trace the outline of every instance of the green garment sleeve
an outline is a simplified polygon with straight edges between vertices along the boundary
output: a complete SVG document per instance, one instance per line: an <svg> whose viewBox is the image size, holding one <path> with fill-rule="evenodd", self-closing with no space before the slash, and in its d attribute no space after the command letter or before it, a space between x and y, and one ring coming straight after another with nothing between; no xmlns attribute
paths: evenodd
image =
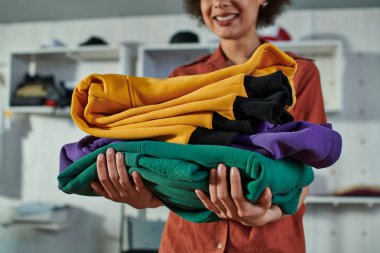
<svg viewBox="0 0 380 253"><path fill-rule="evenodd" d="M298 202L302 189L313 181L314 175L311 167L290 159L272 160L258 153L231 147L223 146L199 145L189 145L177 144L154 141L132 141L113 143L98 149L76 161L68 167L58 176L59 187L63 192L91 196L97 195L91 190L90 183L97 179L96 162L97 155L105 152L107 148L112 147L118 152L123 152L130 176L133 171L138 171L143 177L145 186L151 190L167 207L182 217L193 222L210 222L219 220L219 217L204 207L202 203L193 190L198 189L208 193L209 169L216 168L219 163L223 163L229 167L235 166L239 169L242 177L242 184L245 197L252 202L256 202L265 188L269 187L272 192L272 203L278 205L287 214L292 214L297 211Z"/></svg>

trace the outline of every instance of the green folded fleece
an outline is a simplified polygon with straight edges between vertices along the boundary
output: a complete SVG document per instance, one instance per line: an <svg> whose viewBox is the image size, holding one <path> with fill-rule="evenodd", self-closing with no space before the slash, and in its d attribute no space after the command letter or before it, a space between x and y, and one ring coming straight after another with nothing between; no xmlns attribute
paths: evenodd
<svg viewBox="0 0 380 253"><path fill-rule="evenodd" d="M219 163L223 163L229 167L235 166L239 168L242 178L243 190L246 198L253 203L257 201L264 189L269 186L273 195L272 203L278 205L287 215L296 212L299 199L302 189L313 181L314 175L311 167L290 159L272 160L258 153L231 147L223 146L199 145L189 145L177 144L154 141L132 141L130 142L116 142L100 148L76 161L69 166L58 176L59 187L63 192L91 196L96 195L90 186L91 181L97 180L96 160L98 153L105 153L107 148L112 147L117 151L124 153L126 163L130 176L133 171L138 171L144 179L144 183L168 208L187 220L194 222L211 222L221 219L206 208L195 194L194 189L199 189L208 193L209 169L216 168Z"/></svg>

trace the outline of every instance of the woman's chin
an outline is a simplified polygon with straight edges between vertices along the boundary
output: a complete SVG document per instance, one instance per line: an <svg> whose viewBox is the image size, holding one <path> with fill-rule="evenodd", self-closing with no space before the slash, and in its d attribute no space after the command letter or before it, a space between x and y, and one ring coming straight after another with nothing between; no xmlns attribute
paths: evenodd
<svg viewBox="0 0 380 253"><path fill-rule="evenodd" d="M220 39L227 40L238 40L243 36L240 36L234 32L224 32L222 33L216 33L216 34Z"/></svg>

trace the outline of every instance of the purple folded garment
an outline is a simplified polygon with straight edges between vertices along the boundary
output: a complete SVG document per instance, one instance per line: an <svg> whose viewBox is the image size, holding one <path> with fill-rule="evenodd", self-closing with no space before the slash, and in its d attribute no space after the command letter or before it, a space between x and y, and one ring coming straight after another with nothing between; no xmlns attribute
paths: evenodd
<svg viewBox="0 0 380 253"><path fill-rule="evenodd" d="M258 125L257 130L262 132L252 135L237 135L232 142L231 146L253 151L260 153L273 159L281 159L287 157L295 159L316 168L322 168L330 166L337 161L340 155L342 146L342 140L340 134L333 130L331 124L316 124L303 121L297 121L281 125L273 125L264 122ZM78 142L64 145L61 150L60 157L60 173L71 164L77 160L97 149L113 142L118 142L123 140L104 138L100 138L92 136L86 136Z"/></svg>
<svg viewBox="0 0 380 253"><path fill-rule="evenodd" d="M61 148L60 157L60 166L59 171L60 173L75 161L90 153L99 148L107 145L113 142L119 142L120 140L105 138L100 138L89 135L81 139L79 142L66 144Z"/></svg>
<svg viewBox="0 0 380 253"><path fill-rule="evenodd" d="M125 140L117 139L101 138L89 135L88 135L78 141L78 142L66 144L61 148L60 157L60 161L59 174L63 171L70 165L81 158L97 149L107 145L113 142L127 141ZM275 125L265 121L258 121L254 128L255 132L262 132L267 131L271 129L277 125Z"/></svg>
<svg viewBox="0 0 380 253"><path fill-rule="evenodd" d="M303 121L295 121L263 131L265 132L252 135L237 135L232 142L231 146L258 152L273 159L279 159L289 157L300 161L316 168L322 168L330 166L337 161L341 153L342 145L342 140L340 134L332 129L331 124L316 124Z"/></svg>

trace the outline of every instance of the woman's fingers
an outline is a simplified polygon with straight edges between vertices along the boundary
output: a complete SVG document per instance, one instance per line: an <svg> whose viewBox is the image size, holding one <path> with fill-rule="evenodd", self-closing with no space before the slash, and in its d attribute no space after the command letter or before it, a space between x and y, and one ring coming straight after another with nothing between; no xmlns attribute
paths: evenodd
<svg viewBox="0 0 380 253"><path fill-rule="evenodd" d="M136 171L135 170L132 174L133 180L134 180L135 188L137 192L140 192L146 189L143 182L141 175Z"/></svg>
<svg viewBox="0 0 380 253"><path fill-rule="evenodd" d="M90 183L91 188L93 189L96 194L102 196L106 198L110 198L110 197L104 189L101 184L94 181Z"/></svg>
<svg viewBox="0 0 380 253"><path fill-rule="evenodd" d="M118 174L124 170L126 170L124 159L120 159L121 157L120 158L121 153L120 152L116 158L116 156L115 152L112 148L108 148L106 153L107 157L107 162L108 174L114 188L118 192L118 196L124 198L128 196L128 195L132 195L132 196L136 195L136 191L131 187L128 187L129 178L128 177L120 177L122 176ZM124 184L125 184L126 188L125 188L121 185L120 180L123 180ZM120 168L118 167L121 166Z"/></svg>
<svg viewBox="0 0 380 253"><path fill-rule="evenodd" d="M153 208L155 208L163 205L163 203L158 198L154 197L152 197L151 205L148 207Z"/></svg>
<svg viewBox="0 0 380 253"><path fill-rule="evenodd" d="M232 219L240 221L241 219L238 213L238 209L234 201L231 196L229 189L229 182L227 178L227 167L223 164L219 164L217 170L213 169L210 170L210 178L209 183L210 199L203 193L197 192L195 193L200 193L199 197L205 206L210 210L219 215L219 217Z"/></svg>
<svg viewBox="0 0 380 253"><path fill-rule="evenodd" d="M113 185L109 177L107 167L108 166L105 157L105 155L101 153L97 157L97 171L99 180L102 186L107 193L111 198L117 198L119 195Z"/></svg>
<svg viewBox="0 0 380 253"><path fill-rule="evenodd" d="M210 170L209 179L209 187L210 197L211 201L215 207L219 209L221 213L225 214L228 212L218 198L217 193L217 173L216 169L212 169Z"/></svg>
<svg viewBox="0 0 380 253"><path fill-rule="evenodd" d="M238 209L238 214L243 220L243 225L253 225L258 226L266 223L270 221L274 218L278 219L281 217L282 213L278 207L272 206L272 195L269 187L265 188L265 189L260 196L258 202L255 204L248 202L244 196L241 183L240 171L236 168L234 166L231 170L230 178L231 184L231 194L232 198Z"/></svg>
<svg viewBox="0 0 380 253"><path fill-rule="evenodd" d="M265 189L259 198L258 203L264 208L269 209L272 205L272 195L271 191L269 187L266 187Z"/></svg>
<svg viewBox="0 0 380 253"><path fill-rule="evenodd" d="M275 221L280 219L284 217L284 214L279 206L273 206L269 209L273 212L272 213L271 221Z"/></svg>
<svg viewBox="0 0 380 253"><path fill-rule="evenodd" d="M129 195L135 195L136 192L127 172L127 169L125 163L124 154L120 152L117 152L116 155L116 164L117 172L119 177L119 181L118 182L124 190L125 193ZM121 189L120 189L121 191L123 190Z"/></svg>
<svg viewBox="0 0 380 253"><path fill-rule="evenodd" d="M119 177L116 166L115 151L114 152L113 148L108 148L106 152L106 156L108 172L109 177L115 188L117 189L117 185L119 180Z"/></svg>
<svg viewBox="0 0 380 253"><path fill-rule="evenodd" d="M195 190L195 192L198 197L207 209L219 215L220 214L221 214L220 210L216 207L215 206L211 201L206 194L199 190Z"/></svg>
<svg viewBox="0 0 380 253"><path fill-rule="evenodd" d="M119 152L115 154L114 150L111 148L107 150L106 155L100 153L97 158L97 169L98 177L100 182L95 181L91 182L91 186L96 194L103 196L113 201L126 203L138 209L150 207L157 207L163 205L160 199L154 197L152 191L145 187L144 186L143 180L140 174L136 172L133 173L133 180L129 178L123 154Z"/></svg>
<svg viewBox="0 0 380 253"><path fill-rule="evenodd" d="M246 200L243 194L241 183L241 179L239 170L235 167L232 167L230 171L231 194L232 199L234 202L238 210L238 215L242 217L246 216L245 203Z"/></svg>
<svg viewBox="0 0 380 253"><path fill-rule="evenodd" d="M235 204L230 195L227 177L227 169L225 165L224 164L220 164L218 165L217 174L217 196L219 200L223 205L223 206L226 210L226 213L227 217L237 219L238 217L237 212L237 208Z"/></svg>

